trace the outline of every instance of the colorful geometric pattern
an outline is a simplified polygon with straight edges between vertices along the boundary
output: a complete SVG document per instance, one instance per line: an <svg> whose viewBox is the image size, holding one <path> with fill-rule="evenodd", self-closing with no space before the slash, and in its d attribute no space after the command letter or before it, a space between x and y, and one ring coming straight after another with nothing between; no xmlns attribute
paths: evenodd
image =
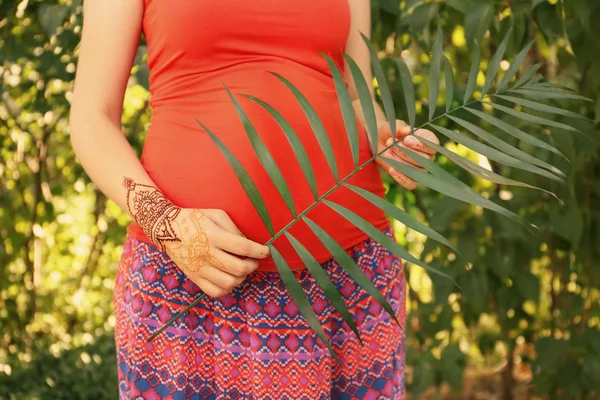
<svg viewBox="0 0 600 400"><path fill-rule="evenodd" d="M405 283L402 260L370 238L352 247L348 252L389 302L401 323L400 328L372 297L352 280L333 258L322 264L342 295L357 325L365 346L360 345L355 335L327 299L306 268L295 271L341 363L336 362L293 303L277 272L255 271L228 295L216 299L207 296L191 311L148 344L145 340L169 319L184 308L200 294L200 289L184 275L168 256L153 245L128 237L125 243L117 275L113 301L117 320L116 339L120 399L221 400L229 399L292 400L339 399L396 400L405 399ZM390 226L383 230L390 238L394 237Z"/></svg>

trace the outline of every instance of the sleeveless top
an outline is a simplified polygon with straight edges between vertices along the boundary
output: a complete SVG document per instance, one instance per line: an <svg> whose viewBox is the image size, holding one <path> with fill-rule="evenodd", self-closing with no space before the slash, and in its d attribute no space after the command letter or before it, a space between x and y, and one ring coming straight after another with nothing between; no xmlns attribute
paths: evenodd
<svg viewBox="0 0 600 400"><path fill-rule="evenodd" d="M336 183L306 116L291 91L269 71L277 72L295 85L315 108L331 141L341 179L355 169L330 68L319 50L329 55L344 73L342 56L350 30L350 9L347 0L145 0L143 30L147 43L152 115L141 157L141 163L157 186L175 205L186 208L223 208L247 238L265 244L271 237L225 157L195 119L201 122L224 142L246 168L265 201L276 233L294 219L256 155L224 86L228 87L245 111L277 163L290 190L298 214L314 203L314 197L285 135L269 112L241 94L253 95L276 108L295 130L304 146L315 172L319 197ZM324 203L320 203L306 214L346 249L369 237ZM349 189L340 186L326 198L349 209L381 229L390 223L383 211ZM332 257L307 225L301 219L287 231L300 241L320 263ZM377 165L371 162L347 181L383 197L385 192ZM305 267L284 234L272 242L293 270ZM371 155L365 131L357 119L360 148L359 164L365 162ZM150 242L137 223L133 222L128 227L128 234L142 241ZM277 271L270 255L259 263L258 270Z"/></svg>

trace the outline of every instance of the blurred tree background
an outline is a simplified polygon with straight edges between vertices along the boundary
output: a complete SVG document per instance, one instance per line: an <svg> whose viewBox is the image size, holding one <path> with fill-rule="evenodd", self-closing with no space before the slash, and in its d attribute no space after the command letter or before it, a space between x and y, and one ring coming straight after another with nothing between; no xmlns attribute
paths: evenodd
<svg viewBox="0 0 600 400"><path fill-rule="evenodd" d="M402 91L392 57L403 57L413 73L420 119L426 120L430 48L438 14L446 37L445 53L457 70L456 100L462 97L474 47L479 42L483 51L478 83L481 88L489 60L508 29L513 27L512 40L500 68L505 72L518 51L534 39L520 76L543 63L539 71L548 81L570 88L594 101L559 101L561 106L590 117L591 122L560 117L559 121L579 127L588 137L557 129L540 128L521 121L520 127L561 150L571 160L570 164L551 154L541 155L568 174L568 186L499 166L452 142L444 145L507 177L534 183L559 195L565 205L543 192L494 184L469 175L440 155L437 162L491 199L531 221L540 228L533 235L499 215L460 203L422 188L409 192L387 181L389 198L452 240L474 265L468 271L451 253L398 224L396 228L402 245L434 266L445 269L463 288L409 265L407 272L410 285L407 350L409 392L412 398L477 399L600 399L600 163L597 156L600 144L600 0L373 0L373 39L389 76L400 118L405 118ZM112 306L114 276L129 217L91 184L70 148L68 116L82 22L82 0L0 0L0 399L115 399L117 395ZM143 37L126 95L122 122L124 134L139 154L151 114ZM503 133L463 112L462 116L498 135ZM535 148L515 140L514 144L531 153ZM446 99L443 89L439 101L442 106ZM537 99L552 104L556 99Z"/></svg>

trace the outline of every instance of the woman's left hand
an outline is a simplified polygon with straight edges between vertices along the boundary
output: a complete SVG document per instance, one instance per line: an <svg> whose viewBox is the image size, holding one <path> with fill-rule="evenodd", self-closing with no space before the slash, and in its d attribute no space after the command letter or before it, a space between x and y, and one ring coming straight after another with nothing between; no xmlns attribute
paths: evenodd
<svg viewBox="0 0 600 400"><path fill-rule="evenodd" d="M407 148L416 152L428 159L434 160L436 151L417 139L411 136L405 136L411 132L411 127L402 120L396 120L396 138L405 137L396 143L396 145L382 154L384 156L398 161L416 168L423 169L419 164L395 146ZM408 190L412 190L416 188L418 183L400 172L386 163L378 157L375 160L395 181ZM386 121L378 121L378 151L392 144L392 136L389 123ZM432 131L425 129L417 129L414 133L414 135L422 137L434 143L439 144L438 138Z"/></svg>

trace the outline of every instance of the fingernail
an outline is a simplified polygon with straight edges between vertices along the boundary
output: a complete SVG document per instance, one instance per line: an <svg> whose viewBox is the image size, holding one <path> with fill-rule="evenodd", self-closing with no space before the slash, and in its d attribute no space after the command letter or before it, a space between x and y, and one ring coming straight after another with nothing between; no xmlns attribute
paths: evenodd
<svg viewBox="0 0 600 400"><path fill-rule="evenodd" d="M410 136L405 139L405 144L406 142L407 146L413 147L417 147L420 145L420 141L411 136Z"/></svg>
<svg viewBox="0 0 600 400"><path fill-rule="evenodd" d="M393 140L394 139L390 138L386 141L386 146L390 146L392 144Z"/></svg>

